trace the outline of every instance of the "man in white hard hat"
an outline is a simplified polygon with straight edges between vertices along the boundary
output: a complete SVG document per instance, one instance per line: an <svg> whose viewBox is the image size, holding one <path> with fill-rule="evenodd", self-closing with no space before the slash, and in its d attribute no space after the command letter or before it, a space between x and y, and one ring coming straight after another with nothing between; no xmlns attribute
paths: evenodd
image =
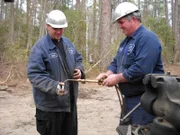
<svg viewBox="0 0 180 135"><path fill-rule="evenodd" d="M164 70L161 55L162 48L159 40L157 36L151 31L145 28L141 23L141 15L139 10L136 5L129 2L124 2L119 4L116 8L114 12L114 21L118 23L119 27L122 31L126 37L120 44L119 48L116 55L108 68L108 71L99 75L98 75L97 79L105 78L102 85L109 86L113 86L117 84L125 98L124 106L126 106L126 113L133 109L140 101L141 96L145 91L145 87L142 81L145 75L151 73L163 74ZM154 117L146 112L141 106L130 115L129 120L125 123L131 125L132 133L136 131L136 127L141 126L145 126L152 122ZM123 134L121 130L121 124L125 124L120 121L120 125L117 129L119 134Z"/></svg>
<svg viewBox="0 0 180 135"><path fill-rule="evenodd" d="M66 79L84 79L84 69L82 63L82 56L76 49L69 39L63 36L64 28L66 28L68 25L65 14L59 10L52 10L47 16L46 21L46 25L48 33L43 37L36 42L31 51L29 58L27 69L27 74L30 81L32 83L34 100L36 107L36 121L37 131L42 135L77 135L77 104L76 106L78 91L78 82L69 82L62 85Z"/></svg>

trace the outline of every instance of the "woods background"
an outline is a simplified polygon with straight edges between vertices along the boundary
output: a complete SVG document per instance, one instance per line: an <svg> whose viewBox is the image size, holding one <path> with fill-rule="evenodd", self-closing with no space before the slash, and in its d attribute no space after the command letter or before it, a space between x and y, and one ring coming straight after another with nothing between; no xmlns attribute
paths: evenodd
<svg viewBox="0 0 180 135"><path fill-rule="evenodd" d="M14 0L14 3L5 3L4 0L0 0L0 72L0 79L2 84L8 81L23 80L26 78L26 66L30 50L36 41L41 37L46 34L45 22L46 14L53 9L61 9L65 14L68 21L68 26L65 30L64 36L68 37L82 54L83 56L83 61L87 75L88 76L96 75L100 71L105 70L116 53L118 47L124 36L119 29L117 25L112 23L112 14L115 8L120 2L127 1L135 3L141 11L142 15L142 21L145 26L157 34L162 44L163 52L162 54L164 63L168 63L175 64L180 63L180 0Z"/></svg>

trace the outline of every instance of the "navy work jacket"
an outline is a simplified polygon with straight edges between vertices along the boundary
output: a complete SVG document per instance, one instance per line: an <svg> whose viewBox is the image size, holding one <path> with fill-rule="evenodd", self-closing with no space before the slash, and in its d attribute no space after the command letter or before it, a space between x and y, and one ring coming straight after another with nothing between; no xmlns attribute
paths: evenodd
<svg viewBox="0 0 180 135"><path fill-rule="evenodd" d="M64 111L66 112L70 112L71 101L70 96L70 87L68 83L65 83L65 90L69 91L67 95L63 96L59 96L56 94L57 86L59 82L63 82L67 79L69 79L69 77L66 72L66 70L63 64L59 49L53 42L50 37L48 33L47 35L46 35L36 42L31 51L29 58L27 69L27 74L29 79L32 84L33 88L33 95L35 104L37 108L43 111L54 112L60 112ZM66 60L69 70L72 78L75 67L81 70L82 74L82 78L84 78L84 68L82 64L82 55L77 51L75 47L70 41L70 40L64 37L61 37L62 44L63 44L66 56ZM72 86L73 90L73 94L71 93L74 97L75 102L76 101L78 93L78 84L77 82L73 82Z"/></svg>
<svg viewBox="0 0 180 135"><path fill-rule="evenodd" d="M127 96L133 96L140 95L145 92L144 91L145 89L142 80L146 74L153 73L163 74L164 72L162 60L161 56L161 52L162 50L161 45L156 35L152 32L147 29L142 25L129 37L126 37L121 43L118 50L116 55L111 64L108 68L108 70L110 70L114 73L123 73L123 76L130 82L124 83L120 83L119 86L123 95Z"/></svg>
<svg viewBox="0 0 180 135"><path fill-rule="evenodd" d="M123 76L129 81L125 83L119 83L119 87L122 94L125 95L125 103L126 113L133 109L140 101L140 98L142 94L143 94L145 90L145 86L143 84L142 80L146 74L152 73L163 74L164 72L162 60L161 56L161 52L162 50L161 45L156 35L152 32L147 29L142 25L129 37L126 37L121 43L118 50L116 55L113 60L111 64L108 68L108 70L110 70L114 73L123 73ZM152 122L154 117L146 112L145 111L142 107L139 107L138 109L133 112L130 116L130 120L129 118L131 124L140 125L145 125Z"/></svg>

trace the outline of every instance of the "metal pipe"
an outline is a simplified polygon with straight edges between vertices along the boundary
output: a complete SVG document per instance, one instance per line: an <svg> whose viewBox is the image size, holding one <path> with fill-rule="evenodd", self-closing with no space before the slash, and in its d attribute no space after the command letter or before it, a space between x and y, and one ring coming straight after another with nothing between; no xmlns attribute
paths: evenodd
<svg viewBox="0 0 180 135"><path fill-rule="evenodd" d="M81 82L86 83L84 82L93 83L99 83L97 84L101 85L103 81L103 79L98 80L94 79L66 79L62 84L63 86L66 82L70 81Z"/></svg>
<svg viewBox="0 0 180 135"><path fill-rule="evenodd" d="M140 107L141 103L139 103L130 111L121 119L120 118L120 122L121 120L122 122L126 119L139 107Z"/></svg>
<svg viewBox="0 0 180 135"><path fill-rule="evenodd" d="M98 83L100 81L93 79L95 80L87 79L68 79L63 82L65 83L69 81L82 82L87 82L94 83Z"/></svg>

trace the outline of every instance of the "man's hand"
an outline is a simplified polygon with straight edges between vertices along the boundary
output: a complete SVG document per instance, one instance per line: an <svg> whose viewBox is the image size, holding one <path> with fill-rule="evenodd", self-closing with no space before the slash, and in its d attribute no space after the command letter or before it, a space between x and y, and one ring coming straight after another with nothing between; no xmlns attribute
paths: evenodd
<svg viewBox="0 0 180 135"><path fill-rule="evenodd" d="M107 76L107 73L103 73L99 74L96 78L98 80L104 79L107 78L108 74Z"/></svg>
<svg viewBox="0 0 180 135"><path fill-rule="evenodd" d="M118 76L119 78L118 74L113 74L109 75L103 82L102 85L106 86L111 87L119 83L119 79Z"/></svg>
<svg viewBox="0 0 180 135"><path fill-rule="evenodd" d="M80 69L75 69L74 71L73 78L76 79L81 79L81 74L82 76L81 71Z"/></svg>
<svg viewBox="0 0 180 135"><path fill-rule="evenodd" d="M62 96L66 95L68 92L68 91L64 89L64 83L63 82L59 82L59 83L56 90L57 95Z"/></svg>
<svg viewBox="0 0 180 135"><path fill-rule="evenodd" d="M111 87L119 83L129 82L124 78L124 77L122 73L118 73L120 74L112 74L107 77L103 82L102 85L106 86Z"/></svg>
<svg viewBox="0 0 180 135"><path fill-rule="evenodd" d="M105 73L102 73L97 76L96 79L99 80L107 78L110 74L113 74L113 72L109 70Z"/></svg>

